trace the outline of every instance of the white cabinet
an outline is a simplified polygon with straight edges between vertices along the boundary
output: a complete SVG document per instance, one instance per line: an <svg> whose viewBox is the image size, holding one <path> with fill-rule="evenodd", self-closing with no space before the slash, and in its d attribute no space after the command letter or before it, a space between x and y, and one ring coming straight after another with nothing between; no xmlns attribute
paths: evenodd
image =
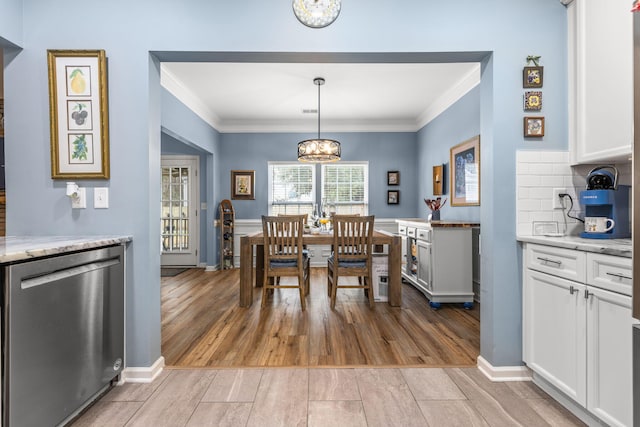
<svg viewBox="0 0 640 427"><path fill-rule="evenodd" d="M523 359L531 369L588 411L611 426L632 426L632 323L630 287L625 282L631 283L631 259L527 243L525 250L525 258L523 301ZM539 257L547 258L555 262L540 262Z"/></svg>
<svg viewBox="0 0 640 427"><path fill-rule="evenodd" d="M588 290L590 294L587 303L587 391L587 408L597 416L611 426L633 426L632 399L632 332L631 297L589 286Z"/></svg>
<svg viewBox="0 0 640 427"><path fill-rule="evenodd" d="M414 227L400 223L398 231L403 237L403 243L406 247L406 261L403 261L403 278L423 293L430 301L431 307L436 308L440 307L441 303L462 303L468 308L472 307L474 302L473 279L474 251L473 240L474 227L460 226L437 226L429 227L425 224L416 224L422 227Z"/></svg>
<svg viewBox="0 0 640 427"><path fill-rule="evenodd" d="M582 297L586 286L574 282L531 270L526 271L524 295L524 360L530 368L542 376L572 399L584 406L586 405L586 333L585 312L586 300Z"/></svg>
<svg viewBox="0 0 640 427"><path fill-rule="evenodd" d="M631 154L633 139L633 46L631 2L627 0L575 0L569 7L569 64L570 130L569 134L571 158L573 164L618 160L627 161Z"/></svg>

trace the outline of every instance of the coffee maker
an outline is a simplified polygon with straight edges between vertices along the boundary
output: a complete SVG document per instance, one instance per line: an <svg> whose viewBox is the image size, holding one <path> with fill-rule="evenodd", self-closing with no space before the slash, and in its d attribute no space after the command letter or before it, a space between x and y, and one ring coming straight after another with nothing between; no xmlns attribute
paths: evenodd
<svg viewBox="0 0 640 427"><path fill-rule="evenodd" d="M580 192L580 202L584 209L584 217L599 217L611 220L614 225L607 231L595 232L586 230L581 233L581 237L595 239L631 238L629 209L630 193L630 186L617 184L618 178L618 170L613 166L598 166L590 171L587 177L587 189Z"/></svg>

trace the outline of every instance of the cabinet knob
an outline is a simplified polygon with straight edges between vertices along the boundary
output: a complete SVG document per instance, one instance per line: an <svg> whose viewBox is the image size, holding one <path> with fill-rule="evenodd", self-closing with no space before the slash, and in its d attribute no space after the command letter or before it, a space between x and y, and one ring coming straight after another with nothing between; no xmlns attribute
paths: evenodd
<svg viewBox="0 0 640 427"><path fill-rule="evenodd" d="M572 284L569 289L571 295L573 295L575 293L579 292L578 288L577 290Z"/></svg>
<svg viewBox="0 0 640 427"><path fill-rule="evenodd" d="M537 259L545 263L550 263L555 264L559 267L562 263L563 262L547 258L541 257L537 257Z"/></svg>
<svg viewBox="0 0 640 427"><path fill-rule="evenodd" d="M585 299L590 299L588 298L594 294L591 291L590 293L588 289L585 289L584 296Z"/></svg>

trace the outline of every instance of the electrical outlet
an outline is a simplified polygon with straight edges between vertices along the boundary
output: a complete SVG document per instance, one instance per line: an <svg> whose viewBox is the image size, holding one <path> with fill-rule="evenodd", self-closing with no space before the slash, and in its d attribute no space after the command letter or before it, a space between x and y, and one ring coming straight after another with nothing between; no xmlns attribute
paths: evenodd
<svg viewBox="0 0 640 427"><path fill-rule="evenodd" d="M560 194L566 194L568 189L564 188L554 188L553 191L552 208L555 209L562 209L564 208L564 204L563 199L560 198Z"/></svg>
<svg viewBox="0 0 640 427"><path fill-rule="evenodd" d="M72 204L72 208L75 209L84 209L87 207L86 198L86 188L78 188L77 195L77 197L71 198Z"/></svg>

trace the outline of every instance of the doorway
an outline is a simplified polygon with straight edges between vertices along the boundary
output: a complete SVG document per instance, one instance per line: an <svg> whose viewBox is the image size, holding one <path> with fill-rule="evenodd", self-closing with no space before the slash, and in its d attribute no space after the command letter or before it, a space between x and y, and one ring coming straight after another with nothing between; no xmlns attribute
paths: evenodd
<svg viewBox="0 0 640 427"><path fill-rule="evenodd" d="M199 189L199 160L197 156L161 156L161 216L160 220L161 234L161 266L184 267L197 266L199 262L199 238L200 230L198 214L200 187Z"/></svg>

